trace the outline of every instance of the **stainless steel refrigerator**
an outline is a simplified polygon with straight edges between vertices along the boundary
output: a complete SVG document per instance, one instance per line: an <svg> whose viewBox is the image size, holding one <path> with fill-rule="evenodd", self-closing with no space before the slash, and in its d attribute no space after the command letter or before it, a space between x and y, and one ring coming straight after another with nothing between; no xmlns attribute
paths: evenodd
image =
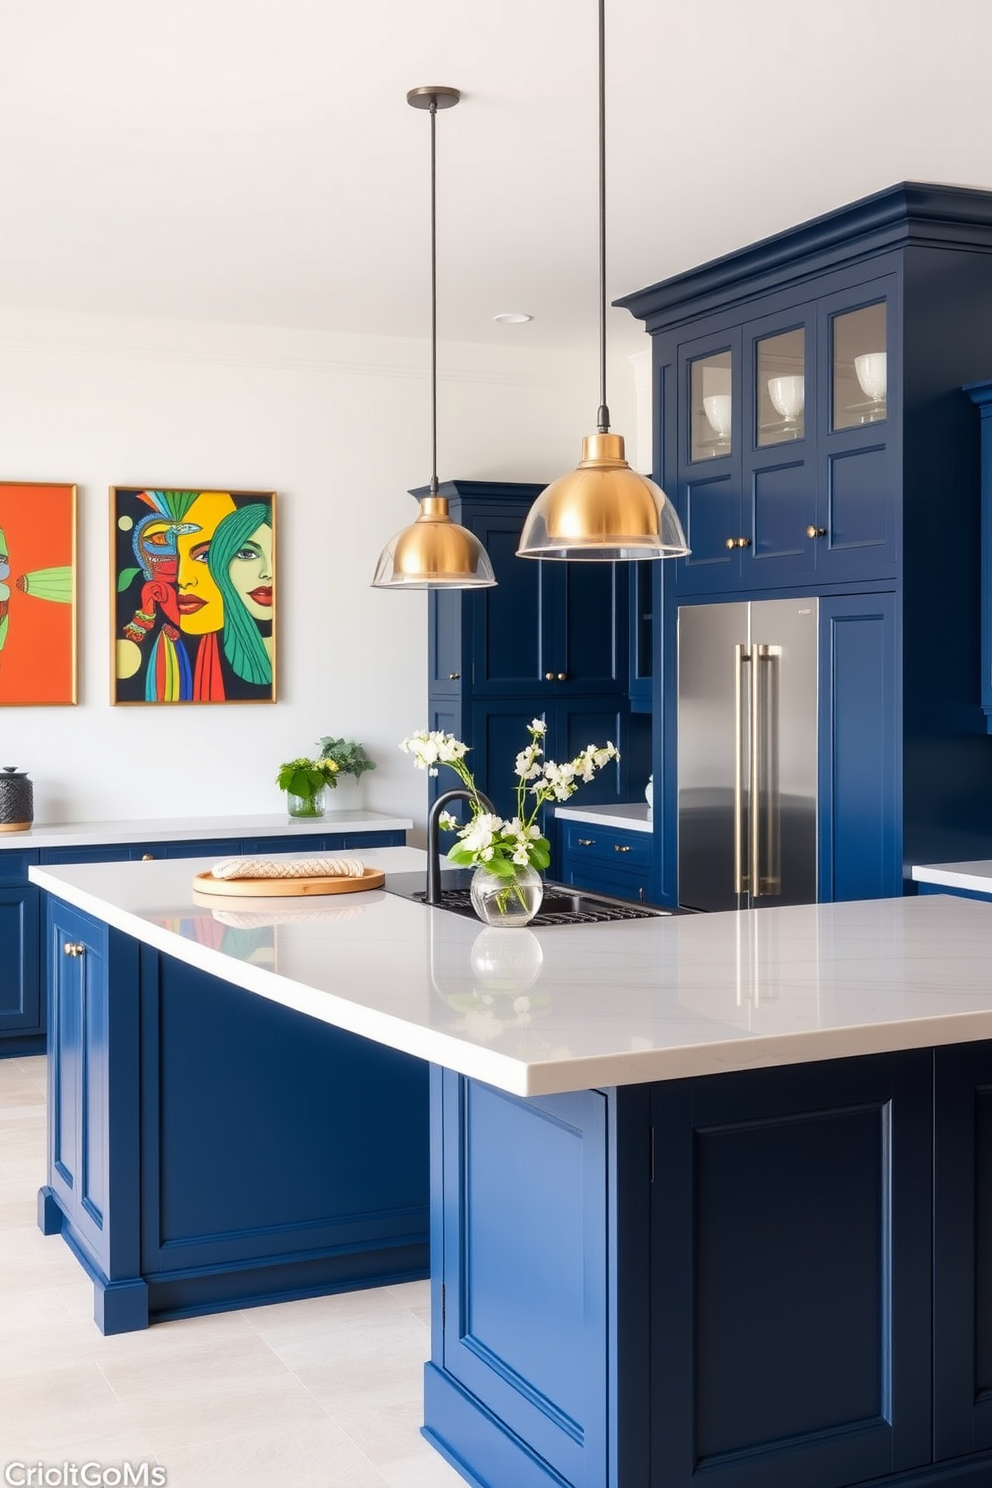
<svg viewBox="0 0 992 1488"><path fill-rule="evenodd" d="M818 600L811 598L680 606L678 614L678 802L679 901L701 911L815 902L817 895L817 675Z"/></svg>

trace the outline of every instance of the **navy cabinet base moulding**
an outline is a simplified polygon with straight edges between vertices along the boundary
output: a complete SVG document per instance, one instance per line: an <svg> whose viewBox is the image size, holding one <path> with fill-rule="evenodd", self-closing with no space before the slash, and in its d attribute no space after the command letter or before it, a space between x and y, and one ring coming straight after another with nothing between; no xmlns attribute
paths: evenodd
<svg viewBox="0 0 992 1488"><path fill-rule="evenodd" d="M28 879L28 868L37 865L206 857L218 858L257 853L309 853L404 845L410 820L355 810L332 815L315 824L289 825L284 817L260 815L237 819L158 820L41 826L0 843L0 944L4 948L0 969L0 1058L44 1053L46 1045L46 1016L41 941L41 893Z"/></svg>
<svg viewBox="0 0 992 1488"><path fill-rule="evenodd" d="M61 1233L94 1282L95 1319L105 1334L134 1330L163 1319L421 1278L428 1274L428 1075L423 1062L236 988L138 942L68 905L49 899L47 934L51 1006L49 1178L39 1195L39 1225L46 1234ZM218 934L258 940L258 955L265 955L266 934L250 927L218 926Z"/></svg>

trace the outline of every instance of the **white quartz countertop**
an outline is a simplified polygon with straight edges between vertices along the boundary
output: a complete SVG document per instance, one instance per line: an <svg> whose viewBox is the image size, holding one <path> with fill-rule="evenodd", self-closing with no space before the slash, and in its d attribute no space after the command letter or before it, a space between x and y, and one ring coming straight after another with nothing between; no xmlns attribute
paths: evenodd
<svg viewBox="0 0 992 1488"><path fill-rule="evenodd" d="M992 1038L992 905L948 896L930 896L536 929L491 930L470 919L377 890L323 899L195 899L191 881L211 860L190 859L30 869L32 880L65 901L210 974L320 1019L522 1095L649 1081ZM392 873L422 868L424 853L405 847L362 851L363 861Z"/></svg>
<svg viewBox="0 0 992 1488"><path fill-rule="evenodd" d="M913 880L929 884L992 894L992 859L913 866L912 871Z"/></svg>
<svg viewBox="0 0 992 1488"><path fill-rule="evenodd" d="M555 807L555 818L614 828L652 833L653 825L648 813L647 803L643 801L639 803L609 804L589 807Z"/></svg>
<svg viewBox="0 0 992 1488"><path fill-rule="evenodd" d="M286 812L240 816L155 818L128 821L120 820L44 825L34 825L26 831L0 832L0 851L149 842L299 834L303 836L328 833L411 829L413 820L376 812L356 809L327 813L323 818L309 819L290 818Z"/></svg>

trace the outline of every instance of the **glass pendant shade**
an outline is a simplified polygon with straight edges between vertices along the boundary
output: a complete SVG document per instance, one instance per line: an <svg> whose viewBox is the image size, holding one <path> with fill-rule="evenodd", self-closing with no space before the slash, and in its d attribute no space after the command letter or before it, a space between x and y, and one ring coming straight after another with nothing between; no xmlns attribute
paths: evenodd
<svg viewBox="0 0 992 1488"><path fill-rule="evenodd" d="M373 581L373 587L401 589L466 588L493 587L497 582L488 555L479 540L465 528L453 522L449 514L447 498L432 495L422 498L417 520L396 534L381 552Z"/></svg>
<svg viewBox="0 0 992 1488"><path fill-rule="evenodd" d="M584 437L581 460L576 470L557 479L542 492L529 511L521 535L517 556L572 561L623 561L684 556L690 551L675 508L657 484L630 468L625 458L623 436L602 432Z"/></svg>

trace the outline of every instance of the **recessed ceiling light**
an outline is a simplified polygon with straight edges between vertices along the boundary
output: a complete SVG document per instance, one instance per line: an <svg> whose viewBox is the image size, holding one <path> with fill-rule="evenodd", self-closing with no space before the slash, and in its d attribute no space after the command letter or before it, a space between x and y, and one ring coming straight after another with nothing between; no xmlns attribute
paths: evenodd
<svg viewBox="0 0 992 1488"><path fill-rule="evenodd" d="M532 320L533 316L529 314L521 312L503 312L493 316L494 323L513 325L522 324Z"/></svg>

